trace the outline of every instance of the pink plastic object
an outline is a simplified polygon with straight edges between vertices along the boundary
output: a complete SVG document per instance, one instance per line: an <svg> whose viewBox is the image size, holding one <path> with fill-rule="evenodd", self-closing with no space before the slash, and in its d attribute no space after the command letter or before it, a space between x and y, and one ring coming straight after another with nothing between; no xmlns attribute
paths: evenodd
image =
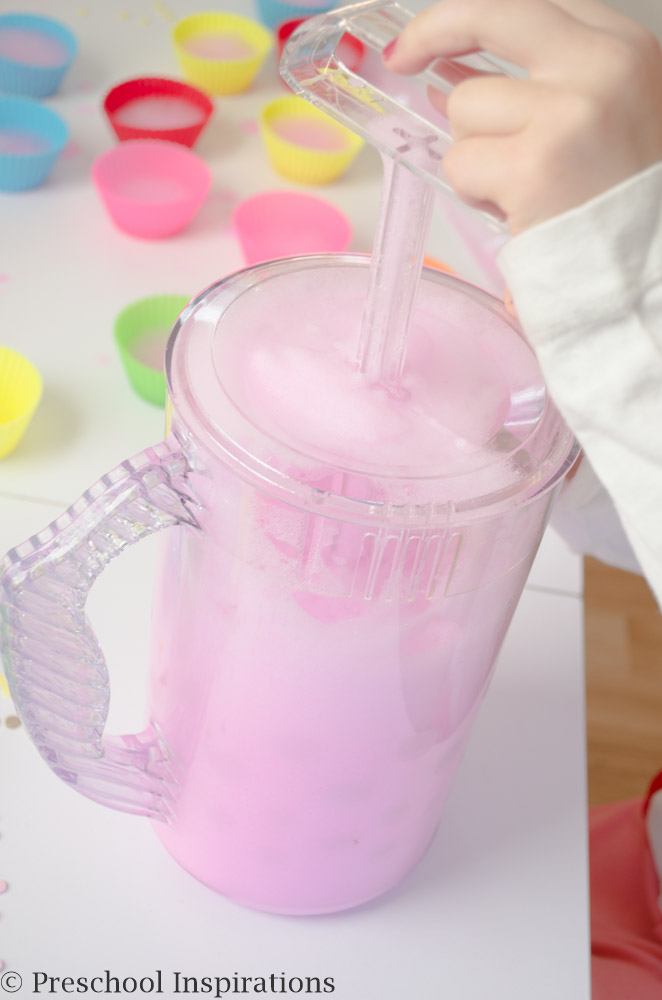
<svg viewBox="0 0 662 1000"><path fill-rule="evenodd" d="M348 248L353 234L351 223L345 215L329 202L317 197L296 192L280 191L270 191L253 196L239 203L233 214L233 225L247 264L294 255L324 252L342 252Z"/></svg>
<svg viewBox="0 0 662 1000"><path fill-rule="evenodd" d="M361 41L349 33L345 33L338 44L337 56L351 72L355 72L361 64L365 54L365 47ZM309 18L300 18L286 21L279 25L276 31L278 61L280 61L285 44L297 28Z"/></svg>
<svg viewBox="0 0 662 1000"><path fill-rule="evenodd" d="M177 144L153 139L137 139L121 143L97 158L92 169L92 176L101 198L112 220L118 228L132 235L145 238L164 238L180 232L191 222L204 201L212 182L211 174L207 166L197 155Z"/></svg>
<svg viewBox="0 0 662 1000"><path fill-rule="evenodd" d="M189 147L193 146L207 123L213 110L213 103L206 94L196 88L172 79L153 77L143 77L129 80L112 88L105 97L103 107L113 129L120 141L142 138L149 138L167 140ZM141 105L144 113L134 115L134 121L129 116L133 110L139 113Z"/></svg>

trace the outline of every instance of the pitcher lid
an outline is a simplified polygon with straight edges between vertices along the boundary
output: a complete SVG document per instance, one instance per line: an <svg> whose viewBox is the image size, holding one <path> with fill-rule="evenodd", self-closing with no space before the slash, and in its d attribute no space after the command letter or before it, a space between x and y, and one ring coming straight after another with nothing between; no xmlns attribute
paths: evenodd
<svg viewBox="0 0 662 1000"><path fill-rule="evenodd" d="M533 351L499 300L457 278L426 268L419 290L400 398L390 397L383 387L361 385L360 376L351 370L351 349L366 292L370 259L359 255L320 255L268 262L240 272L213 285L190 303L180 318L169 341L166 358L168 384L179 433L189 436L190 445L211 453L256 487L299 507L324 506L332 515L352 520L383 519L432 522L479 517L527 501L552 488L576 458L577 446L549 397Z"/></svg>

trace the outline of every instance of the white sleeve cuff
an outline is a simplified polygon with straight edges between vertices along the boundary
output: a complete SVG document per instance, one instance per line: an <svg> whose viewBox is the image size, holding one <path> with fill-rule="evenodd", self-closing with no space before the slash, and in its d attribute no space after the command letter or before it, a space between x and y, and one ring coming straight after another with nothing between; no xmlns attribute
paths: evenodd
<svg viewBox="0 0 662 1000"><path fill-rule="evenodd" d="M615 321L634 307L643 291L662 280L662 163L657 163L583 205L528 230L507 242L499 254L499 265L513 297L522 324L534 345L571 326L589 327Z"/></svg>

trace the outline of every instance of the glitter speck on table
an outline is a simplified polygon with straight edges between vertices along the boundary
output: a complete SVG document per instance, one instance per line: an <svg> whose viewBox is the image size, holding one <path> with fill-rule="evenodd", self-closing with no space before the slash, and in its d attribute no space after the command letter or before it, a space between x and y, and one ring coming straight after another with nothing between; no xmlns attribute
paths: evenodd
<svg viewBox="0 0 662 1000"><path fill-rule="evenodd" d="M167 7L165 3L159 2L155 2L151 5L154 11L159 14L167 20L174 20L175 16L171 10Z"/></svg>
<svg viewBox="0 0 662 1000"><path fill-rule="evenodd" d="M70 141L63 150L61 155L63 159L70 159L80 154L81 148L76 142Z"/></svg>

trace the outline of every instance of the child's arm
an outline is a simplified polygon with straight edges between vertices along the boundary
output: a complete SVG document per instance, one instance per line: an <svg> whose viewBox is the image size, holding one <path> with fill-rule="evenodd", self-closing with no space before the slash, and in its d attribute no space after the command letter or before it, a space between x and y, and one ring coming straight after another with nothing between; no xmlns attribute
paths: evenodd
<svg viewBox="0 0 662 1000"><path fill-rule="evenodd" d="M455 142L445 159L446 174L460 196L473 203L490 202L502 210L515 236L500 253L499 261L524 329L536 351L554 399L578 437L594 469L611 496L641 566L662 604L662 162L662 55L655 39L642 28L594 0L445 0L413 20L400 37L388 61L389 69L415 73L437 55L455 55L481 47L528 69L529 79L478 78L459 84L447 104ZM431 95L442 107L446 99Z"/></svg>

